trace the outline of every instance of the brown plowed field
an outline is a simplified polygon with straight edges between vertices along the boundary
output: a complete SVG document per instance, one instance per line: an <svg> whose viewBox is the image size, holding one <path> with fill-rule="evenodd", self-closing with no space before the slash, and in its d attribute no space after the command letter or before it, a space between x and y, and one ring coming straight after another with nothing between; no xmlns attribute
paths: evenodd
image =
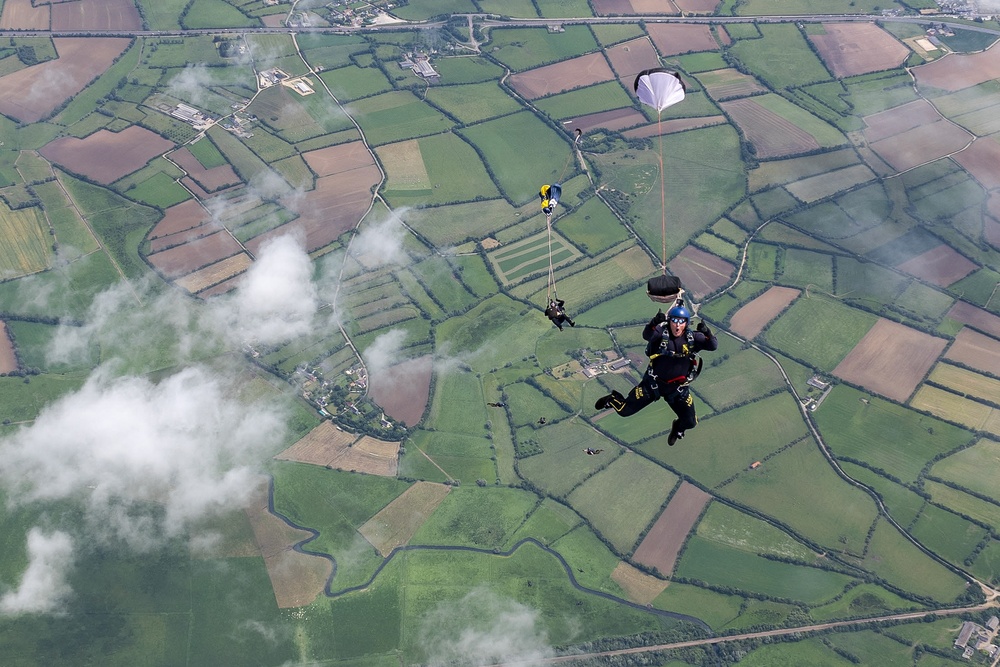
<svg viewBox="0 0 1000 667"><path fill-rule="evenodd" d="M732 264L723 259L692 246L687 246L681 253L670 262L669 267L672 274L680 277L684 288L691 294L694 299L699 299L713 292L727 284L735 268Z"/></svg>
<svg viewBox="0 0 1000 667"><path fill-rule="evenodd" d="M592 0L592 5L594 9L595 15L627 15L635 13L629 0Z"/></svg>
<svg viewBox="0 0 1000 667"><path fill-rule="evenodd" d="M670 583L643 572L621 560L611 574L611 579L617 583L626 593L628 599L637 604L646 605L651 604Z"/></svg>
<svg viewBox="0 0 1000 667"><path fill-rule="evenodd" d="M106 30L141 30L142 21L132 0L78 0L73 2L63 2L52 5L52 29L58 31L91 30L99 31Z"/></svg>
<svg viewBox="0 0 1000 667"><path fill-rule="evenodd" d="M372 200L371 188L379 182L381 175L373 161L369 166L317 179L316 188L308 192L297 203L286 202L288 206L295 208L300 212L300 218L250 240L245 244L256 255L263 243L273 237L286 234L294 228L305 234L307 252L311 252L330 244L346 231L355 228L369 208Z"/></svg>
<svg viewBox="0 0 1000 667"><path fill-rule="evenodd" d="M205 192L212 193L229 186L239 184L241 180L229 164L222 165L207 170L187 148L180 148L169 156L171 160L178 164L190 177L198 183Z"/></svg>
<svg viewBox="0 0 1000 667"><path fill-rule="evenodd" d="M891 35L873 23L831 23L823 25L826 34L810 34L808 37L836 78L842 78L895 68L901 64L910 54L910 50Z"/></svg>
<svg viewBox="0 0 1000 667"><path fill-rule="evenodd" d="M329 176L359 169L365 169L374 164L373 157L367 147L360 140L303 153L302 156L310 168L320 177Z"/></svg>
<svg viewBox="0 0 1000 667"><path fill-rule="evenodd" d="M680 14L671 0L631 0L630 2L634 13L643 15L662 14Z"/></svg>
<svg viewBox="0 0 1000 667"><path fill-rule="evenodd" d="M168 278L177 278L213 264L223 259L244 252L238 242L226 231L219 231L183 244L147 256L147 260L159 271Z"/></svg>
<svg viewBox="0 0 1000 667"><path fill-rule="evenodd" d="M685 481L679 488L638 547L633 555L635 561L644 565L655 568L665 576L671 576L677 556L691 530L705 506L711 499L711 495Z"/></svg>
<svg viewBox="0 0 1000 667"><path fill-rule="evenodd" d="M879 156L897 170L902 171L951 154L963 148L973 139L972 135L960 127L944 120L940 120L931 124L916 128L869 145Z"/></svg>
<svg viewBox="0 0 1000 667"><path fill-rule="evenodd" d="M719 49L709 25L658 23L654 24L647 24L647 31L655 46L662 56L669 56L691 52L706 51L715 51Z"/></svg>
<svg viewBox="0 0 1000 667"><path fill-rule="evenodd" d="M32 0L5 0L0 18L0 29L7 30L31 30L35 29L46 30L50 28L50 13L48 4L33 6Z"/></svg>
<svg viewBox="0 0 1000 667"><path fill-rule="evenodd" d="M646 126L623 132L625 136L632 138L643 138L656 136L661 133L666 134L702 127L724 124L728 122L726 116L718 115L669 120L658 124L654 122Z"/></svg>
<svg viewBox="0 0 1000 667"><path fill-rule="evenodd" d="M255 493L245 512L251 525L259 551L263 558L273 589L278 607L283 609L306 606L314 601L324 590L326 583L333 574L333 562L326 558L306 554L293 549L294 545L312 536L310 532L292 527L269 511L268 498L268 488L265 481Z"/></svg>
<svg viewBox="0 0 1000 667"><path fill-rule="evenodd" d="M274 457L280 460L290 460L326 466L325 467L391 477L395 476L397 472L399 443L383 441L368 437L360 438L355 443L355 436L339 430L331 421L325 420L308 434L284 451Z"/></svg>
<svg viewBox="0 0 1000 667"><path fill-rule="evenodd" d="M197 201L192 199L168 208L164 211L164 216L154 227L149 234L150 239L176 234L193 229L210 220L211 216Z"/></svg>
<svg viewBox="0 0 1000 667"><path fill-rule="evenodd" d="M616 77L602 53L597 52L529 70L511 76L508 81L517 93L530 100L577 88L615 79Z"/></svg>
<svg viewBox="0 0 1000 667"><path fill-rule="evenodd" d="M644 70L661 66L657 52L647 37L642 37L609 47L605 50L614 70L622 80L625 86L631 90L634 83L634 79L637 74Z"/></svg>
<svg viewBox="0 0 1000 667"><path fill-rule="evenodd" d="M962 90L1000 77L1000 50L994 46L986 51L970 54L949 54L930 63L911 69L918 86L926 85L949 91Z"/></svg>
<svg viewBox="0 0 1000 667"><path fill-rule="evenodd" d="M388 416L403 423L408 427L414 427L422 417L428 401L432 369L432 355L427 355L411 359L373 374L369 378L369 394L372 400L383 409Z"/></svg>
<svg viewBox="0 0 1000 667"><path fill-rule="evenodd" d="M787 287L773 286L764 293L743 306L732 316L730 327L734 332L748 339L752 339L762 331L764 327L797 298L801 290Z"/></svg>
<svg viewBox="0 0 1000 667"><path fill-rule="evenodd" d="M819 145L813 136L779 115L763 107L752 98L745 98L720 103L720 106L730 115L746 136L755 146L757 155L762 158L770 158L798 154L818 149Z"/></svg>
<svg viewBox="0 0 1000 667"><path fill-rule="evenodd" d="M50 142L37 151L45 158L75 173L83 175L101 184L109 184L145 166L149 161L171 149L173 143L144 128L133 125L117 133L100 130L82 139L71 137L61 137Z"/></svg>
<svg viewBox="0 0 1000 667"><path fill-rule="evenodd" d="M990 312L964 301L957 301L947 313L948 317L973 327L980 331L1000 339L1000 317Z"/></svg>
<svg viewBox="0 0 1000 667"><path fill-rule="evenodd" d="M866 126L863 132L865 139L868 143L873 143L915 128L930 124L941 120L941 116L937 109L925 100L920 99L881 112L864 117L864 121Z"/></svg>
<svg viewBox="0 0 1000 667"><path fill-rule="evenodd" d="M835 376L861 386L870 391L900 402L906 401L943 351L948 341L944 339L934 337L901 324L880 318L877 322L832 372Z"/></svg>
<svg viewBox="0 0 1000 667"><path fill-rule="evenodd" d="M585 133L596 128L603 128L615 131L647 123L648 119L638 111L633 108L624 108L589 115L573 119L567 122L566 128L580 129Z"/></svg>
<svg viewBox="0 0 1000 667"><path fill-rule="evenodd" d="M443 484L422 481L418 481L376 514L359 528L359 532L370 542L383 557L387 557L395 548L408 544L412 537L448 494L451 487Z"/></svg>
<svg viewBox="0 0 1000 667"><path fill-rule="evenodd" d="M150 240L149 252L155 254L180 245L191 242L197 239L220 231L220 226L213 224L201 224L201 225L167 236L163 236Z"/></svg>
<svg viewBox="0 0 1000 667"><path fill-rule="evenodd" d="M1000 341L968 328L963 328L956 336L954 341L944 358L958 362L970 367L1000 377Z"/></svg>
<svg viewBox="0 0 1000 667"><path fill-rule="evenodd" d="M989 137L977 139L966 149L954 155L953 159L971 174L985 189L990 190L1000 187L1000 171L997 167L1000 163L1000 143Z"/></svg>
<svg viewBox="0 0 1000 667"><path fill-rule="evenodd" d="M17 361L13 344L10 338L4 321L0 320L0 373L9 373L17 370Z"/></svg>
<svg viewBox="0 0 1000 667"><path fill-rule="evenodd" d="M209 299L215 296L226 293L238 287L241 276L238 275L197 293L197 296L202 299Z"/></svg>
<svg viewBox="0 0 1000 667"><path fill-rule="evenodd" d="M249 269L253 262L244 251L236 255L227 258L175 280L175 284L193 294L199 293L207 288L239 275Z"/></svg>
<svg viewBox="0 0 1000 667"><path fill-rule="evenodd" d="M958 253L948 245L941 244L896 266L900 270L939 286L946 287L965 277L977 269L977 265Z"/></svg>
<svg viewBox="0 0 1000 667"><path fill-rule="evenodd" d="M19 91L23 94L0 96L0 113L24 123L33 123L47 116L69 99L77 94L95 78L106 70L129 45L131 40L127 38L53 38L53 44L59 57L55 60L28 67L0 78L0 90Z"/></svg>
<svg viewBox="0 0 1000 667"><path fill-rule="evenodd" d="M694 13L699 14L713 14L721 2L721 0L675 0L674 4L686 14Z"/></svg>

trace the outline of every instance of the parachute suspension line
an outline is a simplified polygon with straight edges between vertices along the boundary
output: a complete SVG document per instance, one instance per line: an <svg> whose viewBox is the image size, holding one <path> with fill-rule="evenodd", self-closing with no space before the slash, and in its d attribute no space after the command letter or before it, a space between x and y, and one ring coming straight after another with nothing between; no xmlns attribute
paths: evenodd
<svg viewBox="0 0 1000 667"><path fill-rule="evenodd" d="M666 275L666 219L665 196L665 174L663 152L663 145L660 115L658 111L659 160L659 165L661 180L661 219L662 241L661 268L665 277Z"/></svg>
<svg viewBox="0 0 1000 667"><path fill-rule="evenodd" d="M548 258L549 262L548 273L548 284L547 303L554 299L558 299L556 288L556 280L555 282L552 254L552 236L551 213L546 218L548 241Z"/></svg>

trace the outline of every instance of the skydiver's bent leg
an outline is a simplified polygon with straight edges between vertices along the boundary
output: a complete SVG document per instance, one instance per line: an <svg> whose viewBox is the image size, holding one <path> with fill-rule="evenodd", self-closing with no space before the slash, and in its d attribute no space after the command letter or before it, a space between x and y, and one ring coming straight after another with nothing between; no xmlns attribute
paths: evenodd
<svg viewBox="0 0 1000 667"><path fill-rule="evenodd" d="M638 412L656 400L656 396L643 382L633 388L627 396L622 396L617 390L595 402L595 409L613 408L620 416L627 417Z"/></svg>
<svg viewBox="0 0 1000 667"><path fill-rule="evenodd" d="M695 427L698 423L693 403L693 398L686 386L667 393L664 397L677 417L672 424L671 432L668 438L668 444L672 444L679 438L684 437L685 431Z"/></svg>

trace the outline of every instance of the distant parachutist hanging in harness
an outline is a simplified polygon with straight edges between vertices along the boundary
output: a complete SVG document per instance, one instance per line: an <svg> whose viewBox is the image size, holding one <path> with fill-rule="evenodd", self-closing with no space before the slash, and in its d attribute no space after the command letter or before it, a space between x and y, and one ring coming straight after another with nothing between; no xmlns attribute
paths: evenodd
<svg viewBox="0 0 1000 667"><path fill-rule="evenodd" d="M663 154L661 119L662 112L667 108L683 100L685 96L685 84L678 73L660 67L640 72L634 81L634 89L641 102L657 110L657 117L659 141L659 164L661 180L661 220L662 242L661 267L662 275L650 279L647 285L647 293L651 300L673 304L682 294L680 280L666 274L666 223L665 174Z"/></svg>
<svg viewBox="0 0 1000 667"><path fill-rule="evenodd" d="M547 223L550 222L552 213L555 207L558 203L562 193L561 185L557 184L547 184L540 187L539 195L541 202L541 207L543 212L547 218Z"/></svg>
<svg viewBox="0 0 1000 667"><path fill-rule="evenodd" d="M559 330L563 330L563 324L568 322L571 327L575 327L575 323L565 312L565 301L558 298L556 287L552 255L552 227L551 218L554 207L558 204L562 191L561 184L544 184L539 191L542 211L546 216L546 223L548 238L548 257L549 261L548 274L548 284L547 305L545 314Z"/></svg>

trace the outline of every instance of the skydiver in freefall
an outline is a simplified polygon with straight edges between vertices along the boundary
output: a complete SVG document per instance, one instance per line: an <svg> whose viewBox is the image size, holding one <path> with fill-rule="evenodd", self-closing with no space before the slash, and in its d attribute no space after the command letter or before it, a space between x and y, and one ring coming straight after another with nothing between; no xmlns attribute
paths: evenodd
<svg viewBox="0 0 1000 667"><path fill-rule="evenodd" d="M616 391L595 401L595 409L601 410L610 407L623 417L631 416L660 398L666 401L676 415L668 437L668 445L673 446L677 440L684 437L686 430L696 427L697 419L689 386L700 370L700 362L696 353L702 350L715 351L719 342L702 320L694 333L689 330L691 314L682 301L665 313L659 311L644 328L643 337L647 342L646 353L650 361L640 383L625 396Z"/></svg>

